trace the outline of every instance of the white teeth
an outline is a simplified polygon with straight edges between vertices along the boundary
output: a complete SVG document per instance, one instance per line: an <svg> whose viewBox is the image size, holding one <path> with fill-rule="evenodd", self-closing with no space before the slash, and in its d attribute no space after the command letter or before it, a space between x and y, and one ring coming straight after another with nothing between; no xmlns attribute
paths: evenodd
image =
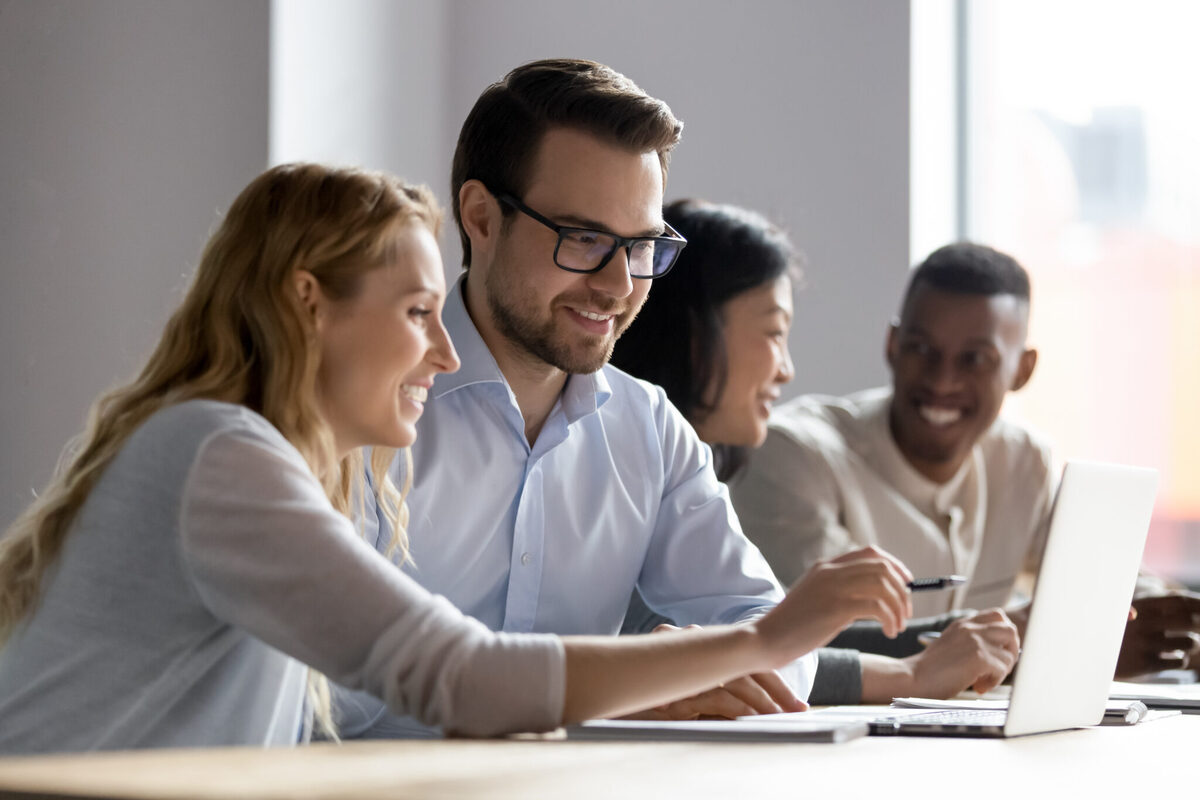
<svg viewBox="0 0 1200 800"><path fill-rule="evenodd" d="M427 399L428 391L425 387L404 385L402 389L406 396L420 403L424 403Z"/></svg>
<svg viewBox="0 0 1200 800"><path fill-rule="evenodd" d="M956 422L962 417L962 411L959 409L953 409L937 408L923 405L919 407L919 412L923 419L932 425L940 427L947 426Z"/></svg>
<svg viewBox="0 0 1200 800"><path fill-rule="evenodd" d="M612 315L604 315L586 311L577 309L575 309L576 313L588 319L596 321L606 321L610 319Z"/></svg>

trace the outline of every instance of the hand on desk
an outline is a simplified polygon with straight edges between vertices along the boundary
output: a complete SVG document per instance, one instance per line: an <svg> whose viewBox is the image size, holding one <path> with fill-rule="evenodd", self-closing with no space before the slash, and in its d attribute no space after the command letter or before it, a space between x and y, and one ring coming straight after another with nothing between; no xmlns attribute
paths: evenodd
<svg viewBox="0 0 1200 800"><path fill-rule="evenodd" d="M940 699L949 698L969 688L982 693L996 688L1011 671L1019 654L1019 638L1016 627L1001 609L990 609L953 622L931 641L924 651L901 659L866 653L859 654L862 667L862 703L888 704L896 697L913 696Z"/></svg>
<svg viewBox="0 0 1200 800"><path fill-rule="evenodd" d="M727 682L720 686L687 698L630 715L629 719L684 720L703 718L734 718L747 715L808 710L807 704L798 698L777 672L770 671L746 676ZM692 624L683 630L667 623L654 628L654 633L661 633L700 628Z"/></svg>
<svg viewBox="0 0 1200 800"><path fill-rule="evenodd" d="M913 612L907 583L914 578L907 568L887 552L870 546L814 565L791 589L777 607L752 624L767 654L773 654L767 663L784 664L822 646L857 619L879 620L885 636L894 637L903 631ZM802 710L806 708L775 671L754 673L677 702L639 713L640 718L687 719L705 716L724 717L771 712ZM672 625L662 625L655 632L680 631Z"/></svg>
<svg viewBox="0 0 1200 800"><path fill-rule="evenodd" d="M968 688L983 693L997 687L1015 666L1020 651L1019 636L1015 625L1001 609L993 608L954 622L922 652L903 659L911 666L914 683L914 696L933 698L949 698Z"/></svg>
<svg viewBox="0 0 1200 800"><path fill-rule="evenodd" d="M1170 669L1185 669L1200 670L1200 595L1192 592L1172 592L1165 594L1136 598L1133 602L1134 615L1127 624L1115 676L1122 679Z"/></svg>

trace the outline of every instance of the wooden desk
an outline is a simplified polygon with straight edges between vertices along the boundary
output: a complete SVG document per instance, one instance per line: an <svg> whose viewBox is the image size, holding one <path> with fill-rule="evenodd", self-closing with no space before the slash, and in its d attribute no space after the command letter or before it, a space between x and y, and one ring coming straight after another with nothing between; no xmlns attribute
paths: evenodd
<svg viewBox="0 0 1200 800"><path fill-rule="evenodd" d="M453 798L768 797L991 798L1023 800L1061 795L1073 800L1119 796L1144 797L1164 790L1181 797L1194 796L1200 777L1200 716L1177 716L1126 728L1098 728L1000 740L936 739L870 737L839 745L809 744L756 745L534 741L358 742L278 750L236 749L158 751L0 759L0 797L215 798Z"/></svg>

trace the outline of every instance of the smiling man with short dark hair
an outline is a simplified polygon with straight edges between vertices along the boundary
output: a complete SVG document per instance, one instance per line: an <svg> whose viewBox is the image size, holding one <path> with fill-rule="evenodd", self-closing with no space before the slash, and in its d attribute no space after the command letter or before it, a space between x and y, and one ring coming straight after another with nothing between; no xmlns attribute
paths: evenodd
<svg viewBox="0 0 1200 800"><path fill-rule="evenodd" d="M806 395L777 407L766 442L729 488L747 536L758 545L781 580L793 580L818 560L864 545L878 545L897 557L917 575L966 574L969 582L955 591L913 596L916 616L946 615L946 623L963 609L1005 605L1020 573L1037 565L1056 481L1048 445L1033 432L1004 418L1000 412L1006 395L1025 386L1034 372L1038 354L1026 344L1030 307L1030 283L1026 271L1011 257L984 245L962 242L939 248L912 272L898 318L888 330L886 354L893 385L841 397ZM1171 667L1200 665L1200 598L1184 592L1166 593L1144 580L1125 639L1117 674L1128 676ZM871 648L880 640L860 635L855 646ZM889 655L906 654L887 646ZM1019 610L1013 621L1024 624Z"/></svg>
<svg viewBox="0 0 1200 800"><path fill-rule="evenodd" d="M972 579L957 591L914 595L914 613L927 616L962 608L1003 605L1049 510L1054 482L1049 447L1030 432L998 417L1005 395L1026 385L1036 364L1036 351L1026 348L1030 285L1023 269L1010 257L978 244L960 243L937 250L912 273L898 319L889 328L885 350L893 386L840 397L805 395L776 408L766 442L730 490L747 535L757 543L783 582L798 576L819 559L869 543L891 551L917 575L965 574Z"/></svg>

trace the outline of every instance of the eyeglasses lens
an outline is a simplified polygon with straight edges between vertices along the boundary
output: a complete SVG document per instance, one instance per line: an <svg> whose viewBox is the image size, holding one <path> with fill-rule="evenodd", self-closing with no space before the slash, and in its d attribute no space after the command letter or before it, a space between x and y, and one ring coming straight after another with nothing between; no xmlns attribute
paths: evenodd
<svg viewBox="0 0 1200 800"><path fill-rule="evenodd" d="M607 261L613 254L617 245L616 239L601 232L577 230L561 231L557 255L557 264L568 269L583 271L591 271ZM674 242L651 239L641 239L632 244L629 251L629 271L632 276L642 278L656 277L666 272L673 263L681 247Z"/></svg>

